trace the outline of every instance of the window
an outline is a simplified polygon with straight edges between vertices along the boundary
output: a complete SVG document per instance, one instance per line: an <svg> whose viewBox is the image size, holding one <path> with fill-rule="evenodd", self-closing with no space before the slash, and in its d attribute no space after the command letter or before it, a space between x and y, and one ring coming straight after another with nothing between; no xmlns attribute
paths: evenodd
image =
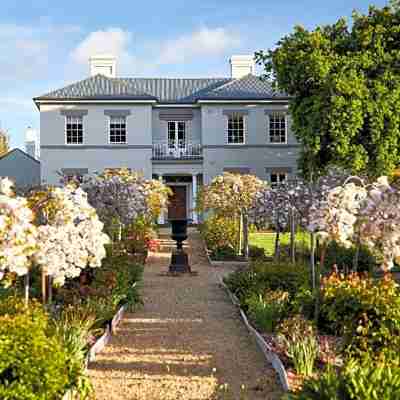
<svg viewBox="0 0 400 400"><path fill-rule="evenodd" d="M122 144L126 143L126 117L124 116L110 116L110 123L109 127L110 143L113 144Z"/></svg>
<svg viewBox="0 0 400 400"><path fill-rule="evenodd" d="M233 114L228 117L227 142L229 144L245 144L245 129L244 116L237 114Z"/></svg>
<svg viewBox="0 0 400 400"><path fill-rule="evenodd" d="M83 117L81 116L66 116L66 143L69 144L83 144Z"/></svg>
<svg viewBox="0 0 400 400"><path fill-rule="evenodd" d="M168 148L171 149L182 148L186 148L186 126L185 121L168 121Z"/></svg>
<svg viewBox="0 0 400 400"><path fill-rule="evenodd" d="M62 168L61 171L65 182L74 182L79 184L83 183L85 175L89 174L88 173L88 169L86 168Z"/></svg>
<svg viewBox="0 0 400 400"><path fill-rule="evenodd" d="M287 173L281 172L271 172L270 177L270 182L272 187L276 187L284 183L287 179Z"/></svg>
<svg viewBox="0 0 400 400"><path fill-rule="evenodd" d="M273 113L269 115L269 137L270 143L286 143L287 140L286 135L286 113Z"/></svg>

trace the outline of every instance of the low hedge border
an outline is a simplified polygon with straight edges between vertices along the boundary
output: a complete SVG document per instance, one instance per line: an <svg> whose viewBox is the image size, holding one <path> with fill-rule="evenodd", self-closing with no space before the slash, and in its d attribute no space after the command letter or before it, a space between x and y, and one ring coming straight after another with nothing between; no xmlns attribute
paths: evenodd
<svg viewBox="0 0 400 400"><path fill-rule="evenodd" d="M210 251L207 247L207 246L205 241L203 237L202 239L204 251L205 253L209 264L215 267L220 266L230 266L241 267L245 267L249 265L249 261L234 261L236 260L228 261L217 261L213 260L210 256Z"/></svg>
<svg viewBox="0 0 400 400"><path fill-rule="evenodd" d="M290 388L285 367L279 357L271 348L261 335L250 323L244 311L240 306L240 302L237 298L224 283L222 278L220 276L220 285L225 289L233 304L238 307L241 317L248 330L255 340L258 346L262 352L266 360L271 363L274 369L278 375L281 384L283 388L286 392L290 391Z"/></svg>

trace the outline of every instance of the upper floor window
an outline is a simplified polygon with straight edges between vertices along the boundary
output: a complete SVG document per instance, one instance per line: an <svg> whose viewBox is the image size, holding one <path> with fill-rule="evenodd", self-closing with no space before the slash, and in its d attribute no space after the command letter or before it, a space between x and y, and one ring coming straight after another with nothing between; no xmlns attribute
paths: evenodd
<svg viewBox="0 0 400 400"><path fill-rule="evenodd" d="M126 117L124 116L110 116L109 133L109 139L111 144L125 144L127 140L126 127Z"/></svg>
<svg viewBox="0 0 400 400"><path fill-rule="evenodd" d="M269 122L269 139L270 143L279 143L283 144L287 142L287 118L285 113L281 112L275 112L270 114L268 118Z"/></svg>
<svg viewBox="0 0 400 400"><path fill-rule="evenodd" d="M66 143L69 144L83 144L83 117L81 116L71 116L67 115L66 118Z"/></svg>
<svg viewBox="0 0 400 400"><path fill-rule="evenodd" d="M271 172L270 177L271 188L272 187L276 187L286 182L287 180L287 173L283 172Z"/></svg>
<svg viewBox="0 0 400 400"><path fill-rule="evenodd" d="M168 149L185 148L186 146L186 125L185 121L168 121Z"/></svg>
<svg viewBox="0 0 400 400"><path fill-rule="evenodd" d="M233 114L228 116L227 139L227 144L245 144L245 123L244 116L239 114Z"/></svg>

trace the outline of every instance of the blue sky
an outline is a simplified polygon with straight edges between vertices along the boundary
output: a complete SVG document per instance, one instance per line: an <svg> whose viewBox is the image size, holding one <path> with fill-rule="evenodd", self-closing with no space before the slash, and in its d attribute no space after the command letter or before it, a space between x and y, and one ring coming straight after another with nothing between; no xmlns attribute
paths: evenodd
<svg viewBox="0 0 400 400"><path fill-rule="evenodd" d="M44 0L2 0L0 18L0 116L1 126L9 131L12 147L23 147L25 128L30 125L39 130L39 114L31 98L88 76L87 58L94 53L114 53L118 58L117 72L118 76L141 76L190 77L229 76L228 57L233 54L250 54L257 50L270 48L284 35L291 32L294 25L300 24L308 28L333 22L342 16L350 17L353 9L366 12L369 4L384 6L387 0L279 0L240 0L199 1L179 0L159 1L115 0L111 2L87 0L71 0L63 2Z"/></svg>

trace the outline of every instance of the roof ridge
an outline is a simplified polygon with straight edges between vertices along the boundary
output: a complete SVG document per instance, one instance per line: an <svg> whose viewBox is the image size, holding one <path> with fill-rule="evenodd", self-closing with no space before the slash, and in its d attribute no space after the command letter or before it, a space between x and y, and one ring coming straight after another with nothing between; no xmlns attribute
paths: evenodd
<svg viewBox="0 0 400 400"><path fill-rule="evenodd" d="M117 80L121 79L128 80L185 80L196 81L215 80L215 81L222 80L230 80L233 78L225 77L215 77L195 78L181 78L161 77L117 77L115 78L110 78Z"/></svg>
<svg viewBox="0 0 400 400"><path fill-rule="evenodd" d="M250 73L238 78L232 78L230 81L225 84L218 87L212 90L212 92L217 91L218 91L221 89L223 89L233 84L244 80L249 78L250 77L259 78L255 75Z"/></svg>

